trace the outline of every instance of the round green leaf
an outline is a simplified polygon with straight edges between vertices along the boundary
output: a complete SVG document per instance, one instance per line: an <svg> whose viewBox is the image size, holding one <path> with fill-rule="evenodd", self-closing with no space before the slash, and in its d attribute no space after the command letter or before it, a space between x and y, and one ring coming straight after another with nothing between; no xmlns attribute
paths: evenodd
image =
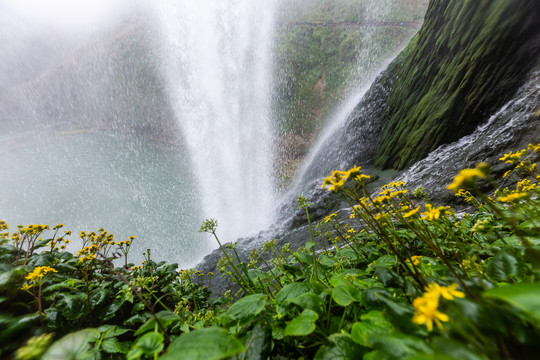
<svg viewBox="0 0 540 360"><path fill-rule="evenodd" d="M160 333L152 332L146 334L141 337L135 342L130 350L127 355L128 360L134 359L138 359L142 354L152 355L157 353L164 349L164 336Z"/></svg>
<svg viewBox="0 0 540 360"><path fill-rule="evenodd" d="M245 297L236 302L226 311L224 315L229 318L238 322L243 323L251 319L258 314L264 309L266 296L262 294L253 294Z"/></svg>
<svg viewBox="0 0 540 360"><path fill-rule="evenodd" d="M244 346L240 341L233 337L229 336L225 330L220 328L206 328L183 334L172 342L167 351L160 359L165 360L190 359L191 360L217 360L229 357L244 351Z"/></svg>
<svg viewBox="0 0 540 360"><path fill-rule="evenodd" d="M288 323L284 331L284 336L303 336L308 335L314 331L316 327L315 323L318 318L318 314L311 310L307 309L302 312L302 314L295 318Z"/></svg>
<svg viewBox="0 0 540 360"><path fill-rule="evenodd" d="M288 301L299 306L303 309L309 309L314 311L320 314L323 310L324 303L322 299L318 295L311 293L306 293L291 299Z"/></svg>
<svg viewBox="0 0 540 360"><path fill-rule="evenodd" d="M66 335L54 343L45 353L42 358L42 360L56 360L60 359L67 360L78 360L91 358L93 355L90 351L90 342L96 341L100 337L100 333L97 329L89 328L90 329L85 329Z"/></svg>
<svg viewBox="0 0 540 360"><path fill-rule="evenodd" d="M356 301L361 301L361 292L357 289L351 286L342 284L335 287L332 293L332 297L337 304L343 306L347 306Z"/></svg>
<svg viewBox="0 0 540 360"><path fill-rule="evenodd" d="M506 252L502 251L497 254L490 262L488 268L488 275L493 279L497 281L506 281L517 274L517 267L518 261L515 257L510 254Z"/></svg>
<svg viewBox="0 0 540 360"><path fill-rule="evenodd" d="M390 334L394 329L393 325L389 321L385 319L383 313L379 311L370 311L369 313L365 314L361 317L363 321L354 323L351 330L351 336L353 340L359 344L366 346L371 346L370 340L369 340L371 336L377 336L383 334Z"/></svg>

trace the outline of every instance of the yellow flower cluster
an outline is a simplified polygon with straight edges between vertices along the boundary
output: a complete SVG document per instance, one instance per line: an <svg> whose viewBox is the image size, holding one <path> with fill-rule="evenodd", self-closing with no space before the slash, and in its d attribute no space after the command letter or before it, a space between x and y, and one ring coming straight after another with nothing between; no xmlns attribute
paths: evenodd
<svg viewBox="0 0 540 360"><path fill-rule="evenodd" d="M528 174L534 177L533 173L534 174L537 170L537 165L534 161L533 163L527 155L526 157L528 151L537 153L540 152L540 143L536 144L528 144L527 149L522 149L514 153L510 152L506 154L502 157L498 159L507 163L516 165L514 169L515 171L516 169L521 176L524 173ZM505 177L513 171L509 170L502 176Z"/></svg>
<svg viewBox="0 0 540 360"><path fill-rule="evenodd" d="M109 233L102 228L100 228L97 235L95 232L88 233L84 231L80 232L79 236L83 241L83 248L76 254L79 258L79 262L89 261L90 262L96 259L99 255L103 257L107 257L108 252L115 243L113 240L113 234Z"/></svg>
<svg viewBox="0 0 540 360"><path fill-rule="evenodd" d="M9 227L5 221L1 219L0 220L0 231L7 230L9 229Z"/></svg>
<svg viewBox="0 0 540 360"><path fill-rule="evenodd" d="M355 166L347 171L341 171L337 170L333 171L331 175L325 178L323 182L322 188L328 186L328 191L337 191L340 187L344 185L347 179L352 179L361 182L365 179L369 179L371 176L360 173L361 166Z"/></svg>
<svg viewBox="0 0 540 360"><path fill-rule="evenodd" d="M489 165L486 163L480 163L473 169L464 169L459 171L458 175L454 177L453 182L446 187L451 191L456 192L462 187L473 186L478 178L485 178L489 170Z"/></svg>
<svg viewBox="0 0 540 360"><path fill-rule="evenodd" d="M403 217L406 218L410 217L416 214L416 212L417 214L420 208L420 205L416 207L416 208L406 212L403 215ZM407 209L408 211L408 208Z"/></svg>
<svg viewBox="0 0 540 360"><path fill-rule="evenodd" d="M534 191L537 189L538 185L538 183L534 183L529 179L524 179L516 184L516 190L521 192Z"/></svg>
<svg viewBox="0 0 540 360"><path fill-rule="evenodd" d="M438 207L434 207L430 204L429 203L425 205L426 207L426 211L420 214L422 215L421 220L428 219L426 220L432 221L440 218L440 216L449 210L449 207L440 206Z"/></svg>
<svg viewBox="0 0 540 360"><path fill-rule="evenodd" d="M326 223L330 222L333 218L337 217L337 214L335 213L333 213L329 215L324 218L324 222Z"/></svg>
<svg viewBox="0 0 540 360"><path fill-rule="evenodd" d="M420 264L422 256L416 255L412 256L411 256L410 260L413 265L418 266Z"/></svg>
<svg viewBox="0 0 540 360"><path fill-rule="evenodd" d="M48 225L34 224L30 224L25 227L19 227L19 233L24 234L32 235L40 233L46 230L50 230Z"/></svg>
<svg viewBox="0 0 540 360"><path fill-rule="evenodd" d="M503 196L497 197L497 200L501 202L508 203L528 197L528 193L524 192L511 192L510 194Z"/></svg>
<svg viewBox="0 0 540 360"><path fill-rule="evenodd" d="M430 332L432 331L434 322L441 330L443 327L441 322L445 322L449 321L449 316L438 311L439 302L440 296L451 301L454 297L463 298L466 296L463 292L457 290L457 284L454 284L447 287L432 283L425 288L426 292L422 296L415 299L413 303L415 310L412 320L416 324L421 325L425 324Z"/></svg>
<svg viewBox="0 0 540 360"><path fill-rule="evenodd" d="M40 266L35 268L32 272L28 274L25 278L28 281L35 281L36 279L40 279L47 275L49 273L53 272L57 273L57 270L51 267L47 266Z"/></svg>
<svg viewBox="0 0 540 360"><path fill-rule="evenodd" d="M79 262L89 261L90 262L97 258L97 254L99 250L99 249L98 245L94 244L92 244L92 245L84 247L80 250L78 251L77 256L78 258L79 256Z"/></svg>
<svg viewBox="0 0 540 360"><path fill-rule="evenodd" d="M540 143L536 144L528 144L528 145L527 149L536 153L539 152L540 152Z"/></svg>
<svg viewBox="0 0 540 360"><path fill-rule="evenodd" d="M519 162L521 158L527 151L525 148L514 153L510 152L504 155L503 157L499 158L500 161L504 161L506 163L515 163Z"/></svg>

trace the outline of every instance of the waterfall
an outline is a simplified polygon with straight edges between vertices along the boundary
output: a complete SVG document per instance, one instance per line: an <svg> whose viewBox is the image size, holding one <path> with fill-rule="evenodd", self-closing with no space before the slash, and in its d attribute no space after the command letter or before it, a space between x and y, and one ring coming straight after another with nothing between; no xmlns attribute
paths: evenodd
<svg viewBox="0 0 540 360"><path fill-rule="evenodd" d="M274 6L273 1L231 0L209 1L172 0L156 3L160 29L163 33L163 71L178 125L181 130L193 164L197 186L201 194L202 208L205 217L218 219L218 232L226 242L238 237L263 228L271 222L274 200L272 173L271 93L273 16Z"/></svg>

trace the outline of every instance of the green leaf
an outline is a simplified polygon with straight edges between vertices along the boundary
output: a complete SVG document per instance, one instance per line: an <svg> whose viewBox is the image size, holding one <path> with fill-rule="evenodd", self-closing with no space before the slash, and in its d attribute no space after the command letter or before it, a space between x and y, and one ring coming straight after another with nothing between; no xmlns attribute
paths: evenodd
<svg viewBox="0 0 540 360"><path fill-rule="evenodd" d="M297 252L295 253L294 254L295 258L303 265L306 267L308 267L311 265L313 265L313 259L312 255L304 252Z"/></svg>
<svg viewBox="0 0 540 360"><path fill-rule="evenodd" d="M360 302L362 299L361 292L354 287L346 285L338 285L333 289L332 296L333 300L340 306L347 306L356 301Z"/></svg>
<svg viewBox="0 0 540 360"><path fill-rule="evenodd" d="M375 270L375 274L376 276L382 284L386 287L398 287L400 284L400 277L392 270L388 268L384 267L377 266L372 268L376 269Z"/></svg>
<svg viewBox="0 0 540 360"><path fill-rule="evenodd" d="M518 266L517 268L518 260L514 256L505 251L501 251L490 261L487 272L489 276L493 279L497 281L507 281L511 278L517 274Z"/></svg>
<svg viewBox="0 0 540 360"><path fill-rule="evenodd" d="M344 269L338 274L333 275L331 279L330 280L330 284L334 286L335 287L342 284L348 285L352 285L350 281L345 279L346 275L358 276L364 274L364 272L358 269Z"/></svg>
<svg viewBox="0 0 540 360"><path fill-rule="evenodd" d="M467 343L461 343L448 338L438 337L433 340L433 347L436 352L433 356L437 356L437 359L442 358L442 354L446 355L449 359L472 360L481 360L486 358L472 352Z"/></svg>
<svg viewBox="0 0 540 360"><path fill-rule="evenodd" d="M284 332L284 336L303 336L308 335L314 331L316 327L315 323L318 318L318 314L311 310L307 309L302 312L302 314L295 318L288 323L285 328Z"/></svg>
<svg viewBox="0 0 540 360"><path fill-rule="evenodd" d="M339 249L336 255L337 258L344 259L350 262L355 263L360 262L358 261L362 259L360 255L353 250L349 248L341 248L343 249Z"/></svg>
<svg viewBox="0 0 540 360"><path fill-rule="evenodd" d="M378 311L371 311L368 313L361 316L362 322L357 322L353 324L351 331L351 336L354 341L364 346L370 347L373 344L369 340L371 336L386 335L391 333L394 331L394 327L384 316L382 312Z"/></svg>
<svg viewBox="0 0 540 360"><path fill-rule="evenodd" d="M153 355L160 352L164 347L164 338L162 334L155 332L146 333L135 342L130 350L127 355L127 359L130 360L138 359L142 355Z"/></svg>
<svg viewBox="0 0 540 360"><path fill-rule="evenodd" d="M266 302L265 303L266 296L262 294L254 294L242 298L233 304L225 313L223 319L227 324L231 324L232 322L236 322L240 324L244 324L252 319L257 315L264 309Z"/></svg>
<svg viewBox="0 0 540 360"><path fill-rule="evenodd" d="M163 330L167 329L174 321L180 321L180 317L176 314L172 312L164 310L156 314L156 318L157 317ZM134 335L137 336L146 332L155 330L156 325L156 321L153 316L142 325L138 328Z"/></svg>
<svg viewBox="0 0 540 360"><path fill-rule="evenodd" d="M92 292L90 298L92 307L95 307L100 305L108 301L111 295L111 291L105 289L99 288L93 291Z"/></svg>
<svg viewBox="0 0 540 360"><path fill-rule="evenodd" d="M277 311L280 313L286 313L288 309L284 308L286 300L294 298L301 295L305 293L311 292L317 294L323 291L323 287L320 283L297 282L292 283L288 284L281 289L275 297L275 301L277 305Z"/></svg>
<svg viewBox="0 0 540 360"><path fill-rule="evenodd" d="M20 280L20 275L25 274L26 272L22 267L18 267L9 271L3 272L0 273L0 287L4 289L8 287L10 285L15 285L18 280L19 278Z"/></svg>
<svg viewBox="0 0 540 360"><path fill-rule="evenodd" d="M150 314L148 313L138 313L140 314L136 314L133 316L124 321L123 324L126 326L132 327L139 323L143 323L147 321L150 316Z"/></svg>
<svg viewBox="0 0 540 360"><path fill-rule="evenodd" d="M287 264L283 264L280 266L282 266L284 271L293 275L294 276L300 276L303 274L302 270L298 267L293 265Z"/></svg>
<svg viewBox="0 0 540 360"><path fill-rule="evenodd" d="M248 360L260 360L269 358L272 343L270 338L270 334L268 330L262 327L262 325L258 323L252 331L247 335L245 343L245 357L243 354L239 355L240 358Z"/></svg>
<svg viewBox="0 0 540 360"><path fill-rule="evenodd" d="M494 298L502 300L520 309L530 316L534 317L536 321L540 321L540 283L521 283L518 284L495 288L486 291L483 295L486 297Z"/></svg>
<svg viewBox="0 0 540 360"><path fill-rule="evenodd" d="M58 302L57 307L60 312L66 319L71 321L76 320L86 315L88 310L87 305L87 299L86 294L78 293L80 294L70 295L60 294L61 298Z"/></svg>
<svg viewBox="0 0 540 360"><path fill-rule="evenodd" d="M388 356L381 358L401 359L417 353L425 353L429 354L433 353L424 340L419 338L400 334L395 334L391 335L383 335L373 336L370 340L379 352Z"/></svg>
<svg viewBox="0 0 540 360"><path fill-rule="evenodd" d="M320 263L321 264L326 267L331 267L335 265L340 260L334 256L329 256L325 254L321 254L318 259Z"/></svg>
<svg viewBox="0 0 540 360"><path fill-rule="evenodd" d="M309 309L314 311L320 314L324 311L323 307L324 303L322 299L317 295L310 292L311 293L305 293L299 296L292 299L288 300L288 302L295 304L299 306L303 309Z"/></svg>
<svg viewBox="0 0 540 360"><path fill-rule="evenodd" d="M160 357L160 360L175 360L179 359L200 360L217 360L226 358L237 354L241 352L245 349L243 344L235 338L228 335L224 329L212 327L214 328L206 328L183 334L172 342L164 355Z"/></svg>
<svg viewBox="0 0 540 360"><path fill-rule="evenodd" d="M340 360L361 359L365 353L364 348L354 342L351 337L347 334L334 334L329 337L329 339L333 345L331 346L324 346L320 347L316 354L314 358L316 360Z"/></svg>
<svg viewBox="0 0 540 360"><path fill-rule="evenodd" d="M248 271L248 275L252 282L256 284L260 284L260 280L261 281L271 278L271 275L258 269L249 269Z"/></svg>
<svg viewBox="0 0 540 360"><path fill-rule="evenodd" d="M42 360L56 360L60 359L65 360L72 360L92 359L94 355L90 348L90 342L95 342L100 336L98 329L88 328L90 329L85 329L66 335L54 343L45 353L42 358Z"/></svg>
<svg viewBox="0 0 540 360"><path fill-rule="evenodd" d="M396 256L394 255L382 255L375 261L370 264L369 265L370 268L378 267L382 267L391 268L397 264Z"/></svg>
<svg viewBox="0 0 540 360"><path fill-rule="evenodd" d="M311 241L307 241L309 242L306 242L305 247L306 250L308 251L315 246L316 246L316 243Z"/></svg>
<svg viewBox="0 0 540 360"><path fill-rule="evenodd" d="M117 297L116 297L112 304L108 307L103 317L103 320L108 320L115 316L117 312L122 306L125 302L126 300L123 296L119 296Z"/></svg>
<svg viewBox="0 0 540 360"><path fill-rule="evenodd" d="M101 346L103 350L104 351L108 353L123 353L127 350L125 344L120 342L115 338L108 338L110 339L106 339L102 342Z"/></svg>

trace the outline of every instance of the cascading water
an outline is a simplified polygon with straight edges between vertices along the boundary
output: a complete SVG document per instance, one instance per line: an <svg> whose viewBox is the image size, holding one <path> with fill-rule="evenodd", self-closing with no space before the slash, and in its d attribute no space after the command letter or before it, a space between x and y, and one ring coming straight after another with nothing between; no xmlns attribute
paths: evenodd
<svg viewBox="0 0 540 360"><path fill-rule="evenodd" d="M202 209L205 216L218 219L220 234L229 241L253 231L260 230L272 221L273 200L272 159L270 117L270 101L272 62L271 54L274 6L272 1L231 0L225 1L171 1L157 3L160 24L164 40L164 73L177 121L189 150L202 198Z"/></svg>
<svg viewBox="0 0 540 360"><path fill-rule="evenodd" d="M495 160L510 149L524 148L529 141L536 142L540 120L540 110L538 106L540 102L540 64L528 75L528 79L512 99L494 114L490 118L486 123L481 125L471 134L462 138L455 142L441 146L433 151L424 159L416 163L399 177L411 188L422 186L432 195L439 199L449 195L445 187L450 183L457 170L473 166L491 157ZM454 172L447 171L454 168Z"/></svg>

